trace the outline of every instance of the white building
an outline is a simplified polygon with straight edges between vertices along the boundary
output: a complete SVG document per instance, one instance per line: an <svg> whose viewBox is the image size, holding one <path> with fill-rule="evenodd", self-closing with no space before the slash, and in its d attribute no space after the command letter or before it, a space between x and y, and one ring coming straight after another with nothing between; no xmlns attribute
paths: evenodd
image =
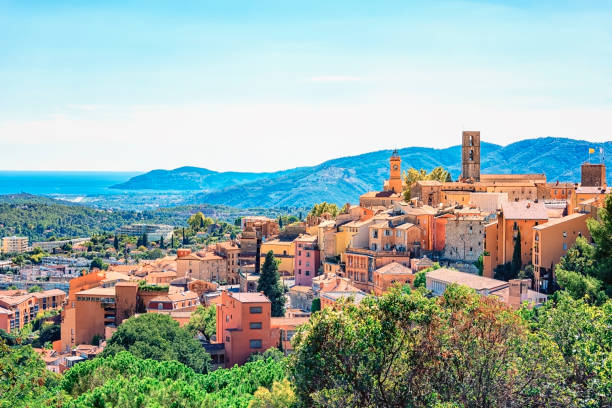
<svg viewBox="0 0 612 408"><path fill-rule="evenodd" d="M28 238L26 237L11 236L2 238L2 252L7 253L22 253L27 251L28 245Z"/></svg>

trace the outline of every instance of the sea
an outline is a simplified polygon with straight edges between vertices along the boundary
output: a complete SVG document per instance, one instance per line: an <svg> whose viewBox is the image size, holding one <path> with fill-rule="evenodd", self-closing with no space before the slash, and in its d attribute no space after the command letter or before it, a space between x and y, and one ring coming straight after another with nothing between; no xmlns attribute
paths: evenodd
<svg viewBox="0 0 612 408"><path fill-rule="evenodd" d="M108 195L117 194L120 190L109 188L116 184L124 182L133 177L143 173L135 172L70 171L0 171L0 194L10 194L27 193L35 195L40 195L60 197L64 196L71 197L94 195Z"/></svg>

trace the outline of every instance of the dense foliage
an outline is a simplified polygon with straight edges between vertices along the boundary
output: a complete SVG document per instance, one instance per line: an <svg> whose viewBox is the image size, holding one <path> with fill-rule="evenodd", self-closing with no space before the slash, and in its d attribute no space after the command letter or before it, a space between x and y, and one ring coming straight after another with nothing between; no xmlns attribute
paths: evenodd
<svg viewBox="0 0 612 408"><path fill-rule="evenodd" d="M448 182L452 181L451 174L443 166L438 166L428 173L425 169L421 169L409 168L403 175L404 181L408 189L404 193L404 200L410 200L410 188L415 182L419 181L430 180L444 182Z"/></svg>
<svg viewBox="0 0 612 408"><path fill-rule="evenodd" d="M555 267L555 274L558 285L567 290L576 300L586 297L587 301L600 305L612 296L612 194L606 199L604 208L600 209L597 219L587 219L587 225L594 242L592 246L584 237L577 238L575 245L568 250L566 254Z"/></svg>
<svg viewBox="0 0 612 408"><path fill-rule="evenodd" d="M211 342L211 338L215 336L216 332L216 308L214 305L206 307L200 305L192 313L189 322L184 328L194 335L201 333L207 341Z"/></svg>
<svg viewBox="0 0 612 408"><path fill-rule="evenodd" d="M503 407L570 406L597 407L611 403L612 338L609 331L612 307L609 301L604 308L590 307L580 300L573 300L562 292L559 296L559 309L551 306L538 312L515 312L493 297L483 297L466 288L451 286L441 298L428 298L419 291L396 290L379 298L366 298L359 307L347 301L337 309L326 308L312 317L310 321L295 337L296 351L291 360L291 376L301 403L307 406L344 407L426 407L438 405L465 407Z"/></svg>
<svg viewBox="0 0 612 408"><path fill-rule="evenodd" d="M337 205L332 203L328 203L324 201L324 202L318 204L314 204L312 208L309 213L309 215L314 216L320 216L325 213L329 213L331 216L336 217L340 210Z"/></svg>
<svg viewBox="0 0 612 408"><path fill-rule="evenodd" d="M265 398L261 387L270 388L275 384L282 384L286 372L284 361L261 360L230 369L221 369L209 374L198 374L188 367L176 361L157 361L149 359L141 359L125 351L110 357L100 357L78 364L60 377L46 369L43 361L28 346L14 347L0 346L0 407L18 408L23 407L121 407L130 408L153 407L213 407L246 408L253 399L253 394L259 390L259 399ZM276 394L286 395L287 391L282 387Z"/></svg>
<svg viewBox="0 0 612 408"><path fill-rule="evenodd" d="M103 356L111 356L123 351L128 351L138 358L148 358L160 361L170 361L175 360L184 364L199 373L207 373L210 357L204 350L198 340L194 339L191 333L184 329L179 327L179 324L167 315L155 313L147 313L140 316L131 318L123 322L109 340L103 352Z"/></svg>

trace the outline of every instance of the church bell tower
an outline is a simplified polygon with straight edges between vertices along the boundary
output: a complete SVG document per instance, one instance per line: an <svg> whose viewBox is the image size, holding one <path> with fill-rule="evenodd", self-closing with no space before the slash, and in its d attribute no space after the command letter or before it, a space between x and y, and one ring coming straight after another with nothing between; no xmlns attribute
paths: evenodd
<svg viewBox="0 0 612 408"><path fill-rule="evenodd" d="M480 131L463 131L462 136L462 169L461 178L465 181L471 181L476 182L480 181Z"/></svg>
<svg viewBox="0 0 612 408"><path fill-rule="evenodd" d="M390 177L388 181L388 190L392 191L395 193L402 194L401 166L401 159L396 149L393 153L390 159Z"/></svg>

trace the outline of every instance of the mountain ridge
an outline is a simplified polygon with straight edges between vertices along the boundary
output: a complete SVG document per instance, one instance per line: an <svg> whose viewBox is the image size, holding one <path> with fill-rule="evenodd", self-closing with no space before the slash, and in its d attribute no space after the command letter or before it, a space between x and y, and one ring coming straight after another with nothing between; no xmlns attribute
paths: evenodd
<svg viewBox="0 0 612 408"><path fill-rule="evenodd" d="M381 189L383 181L388 177L388 160L393 150L388 149L328 160L317 165L266 173L230 172L217 172L205 168L191 167L182 167L172 170L157 170L132 178L128 182L113 187L128 189L148 188L161 190L160 186L172 186L174 190L199 191L185 198L185 203L203 202L241 207L263 206L268 207L282 207L309 206L316 202L325 201L337 203L356 202L361 193ZM567 138L544 137L533 139L526 139L504 146L485 142L481 142L481 170L483 174L502 173L545 173L549 181L571 181L576 182L580 180L580 166L588 157L588 148L603 148L607 158L612 156L612 142L597 143ZM456 145L444 148L408 147L397 149L402 160L403 170L413 167L429 170L440 165L449 170L454 180L459 176L461 169L461 145ZM607 159L608 177L612 176L612 162Z"/></svg>

